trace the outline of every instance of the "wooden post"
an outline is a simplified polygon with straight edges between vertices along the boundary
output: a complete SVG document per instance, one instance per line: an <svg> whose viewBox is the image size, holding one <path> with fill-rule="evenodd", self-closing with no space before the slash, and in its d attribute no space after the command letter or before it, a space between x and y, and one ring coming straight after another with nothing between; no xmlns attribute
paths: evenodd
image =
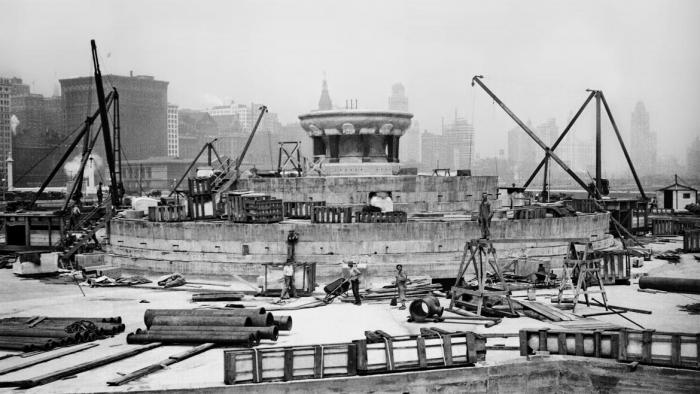
<svg viewBox="0 0 700 394"><path fill-rule="evenodd" d="M601 352L602 354L601 347L601 331L599 330L595 330L593 334L594 344L594 357L599 358L601 357Z"/></svg>
<svg viewBox="0 0 700 394"><path fill-rule="evenodd" d="M227 385L231 385L236 383L236 355L235 351L224 351L224 383Z"/></svg>
<svg viewBox="0 0 700 394"><path fill-rule="evenodd" d="M548 351L547 341L548 333L548 329L544 328L546 329L540 329L539 332L539 349L537 350L545 352Z"/></svg>
<svg viewBox="0 0 700 394"><path fill-rule="evenodd" d="M356 358L357 362L356 365L357 369L357 373L361 375L367 373L368 366L367 353L367 344L366 340L356 340L352 342L356 345Z"/></svg>
<svg viewBox="0 0 700 394"><path fill-rule="evenodd" d="M584 356L584 339L583 334L582 332L579 332L575 333L575 355L578 356Z"/></svg>
<svg viewBox="0 0 700 394"><path fill-rule="evenodd" d="M681 334L671 334L671 357L670 361L672 366L676 367L677 366L681 366Z"/></svg>
<svg viewBox="0 0 700 394"><path fill-rule="evenodd" d="M565 332L562 332L558 333L558 354L563 355L567 355L568 350L567 349L566 337L567 337Z"/></svg>
<svg viewBox="0 0 700 394"><path fill-rule="evenodd" d="M357 374L357 352L355 344L348 344L347 351L347 372L348 376L353 376Z"/></svg>
<svg viewBox="0 0 700 394"><path fill-rule="evenodd" d="M445 366L452 366L453 364L453 357L452 353L451 336L449 335L442 335L443 346L444 358Z"/></svg>
<svg viewBox="0 0 700 394"><path fill-rule="evenodd" d="M294 352L293 348L285 348L284 351L284 374L283 381L289 381L294 379Z"/></svg>
<svg viewBox="0 0 700 394"><path fill-rule="evenodd" d="M318 379L323 377L323 362L324 354L323 347L315 344L314 349L314 378Z"/></svg>
<svg viewBox="0 0 700 394"><path fill-rule="evenodd" d="M610 336L611 348L611 352L610 357L613 359L619 360L620 348L620 335L617 333L611 333Z"/></svg>
<svg viewBox="0 0 700 394"><path fill-rule="evenodd" d="M466 332L467 360L468 363L475 363L478 361L477 356L476 341L475 334L471 332Z"/></svg>
<svg viewBox="0 0 700 394"><path fill-rule="evenodd" d="M625 327L619 331L619 350L618 361L628 361L628 354L627 350L628 344L628 331Z"/></svg>
<svg viewBox="0 0 700 394"><path fill-rule="evenodd" d="M520 355L522 356L526 356L529 354L528 337L528 331L524 329L523 329L519 331L519 339Z"/></svg>
<svg viewBox="0 0 700 394"><path fill-rule="evenodd" d="M417 352L419 368L426 368L427 366L427 361L426 350L425 339L421 336L420 336L416 338Z"/></svg>
<svg viewBox="0 0 700 394"><path fill-rule="evenodd" d="M257 350L250 350L253 357L253 381L257 383L262 382L262 376L263 372L262 367L262 357Z"/></svg>

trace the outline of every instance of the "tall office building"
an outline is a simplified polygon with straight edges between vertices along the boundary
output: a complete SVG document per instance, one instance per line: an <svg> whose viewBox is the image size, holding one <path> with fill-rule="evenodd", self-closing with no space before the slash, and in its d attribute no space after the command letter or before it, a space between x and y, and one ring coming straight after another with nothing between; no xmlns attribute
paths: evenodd
<svg viewBox="0 0 700 394"><path fill-rule="evenodd" d="M406 162L421 163L421 141L420 128L418 122L414 120L410 128L406 130L405 135L401 137L401 146L399 158L401 162ZM391 95L388 99L388 106L389 110L408 112L409 108L408 98L405 93L405 88L401 83L392 84L392 91Z"/></svg>
<svg viewBox="0 0 700 394"><path fill-rule="evenodd" d="M167 113L167 155L170 157L179 157L179 139L178 110L178 106L173 104L168 104Z"/></svg>
<svg viewBox="0 0 700 394"><path fill-rule="evenodd" d="M446 138L442 135L430 133L426 130L421 135L421 171L430 172L437 168L450 168L455 169L451 165L450 154L449 150L450 148L446 142Z"/></svg>
<svg viewBox="0 0 700 394"><path fill-rule="evenodd" d="M644 103L640 101L636 105L634 110L631 115L631 127L630 131L631 137L631 157L637 171L642 176L654 175L657 162L657 139L656 134L650 130L649 114L646 109Z"/></svg>
<svg viewBox="0 0 700 394"><path fill-rule="evenodd" d="M142 159L167 155L167 114L168 110L167 95L168 82L156 80L151 76L135 76L132 72L131 76L104 75L103 82L105 89L105 95L114 87L118 89L120 102L121 136L122 155L130 160ZM71 130L85 121L86 116L93 113L98 107L93 77L80 77L60 80L65 107L67 129ZM97 153L103 152L103 148L100 143Z"/></svg>
<svg viewBox="0 0 700 394"><path fill-rule="evenodd" d="M6 160L11 153L12 149L11 111L10 113L11 100L12 84L10 79L4 78L0 78L0 176L3 180L0 188L5 189L7 188L7 165Z"/></svg>
<svg viewBox="0 0 700 394"><path fill-rule="evenodd" d="M460 118L456 117L453 123L445 130L444 135L448 148L449 146L448 155L450 164L450 168L457 169L471 169L474 140L474 127L464 118Z"/></svg>

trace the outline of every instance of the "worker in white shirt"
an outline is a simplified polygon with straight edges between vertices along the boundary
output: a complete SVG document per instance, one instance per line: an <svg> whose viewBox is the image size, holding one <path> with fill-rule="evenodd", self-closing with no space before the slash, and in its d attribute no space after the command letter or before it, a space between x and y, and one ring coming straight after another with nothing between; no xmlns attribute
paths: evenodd
<svg viewBox="0 0 700 394"><path fill-rule="evenodd" d="M349 272L349 277L353 293L355 300L354 305L361 305L361 301L359 288L361 272L355 263L351 261L347 264L350 269Z"/></svg>
<svg viewBox="0 0 700 394"><path fill-rule="evenodd" d="M296 298L296 292L294 282L294 274L295 268L293 259L287 259L283 267L283 274L284 284L283 289L281 295L281 299L287 299L291 297Z"/></svg>

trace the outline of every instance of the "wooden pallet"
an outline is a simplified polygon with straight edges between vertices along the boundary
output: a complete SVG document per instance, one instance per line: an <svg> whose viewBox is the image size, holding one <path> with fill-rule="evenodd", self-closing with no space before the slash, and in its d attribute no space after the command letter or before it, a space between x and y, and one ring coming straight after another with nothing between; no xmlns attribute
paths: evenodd
<svg viewBox="0 0 700 394"><path fill-rule="evenodd" d="M559 309L550 305L547 305L539 302L514 299L512 300L519 304L524 308L531 310L548 319L555 322L579 320L580 318L573 314Z"/></svg>
<svg viewBox="0 0 700 394"><path fill-rule="evenodd" d="M683 248L684 252L689 253L695 253L700 252L700 229L688 229L690 230L685 230L683 238Z"/></svg>

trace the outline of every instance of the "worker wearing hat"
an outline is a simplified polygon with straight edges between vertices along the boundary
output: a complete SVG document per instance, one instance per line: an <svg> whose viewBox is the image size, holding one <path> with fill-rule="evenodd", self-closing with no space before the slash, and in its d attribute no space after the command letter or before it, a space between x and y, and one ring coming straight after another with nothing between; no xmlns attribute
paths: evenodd
<svg viewBox="0 0 700 394"><path fill-rule="evenodd" d="M347 261L347 264L350 270L349 275L351 286L355 300L354 305L361 305L361 300L360 296L359 287L361 272L357 265L352 261Z"/></svg>
<svg viewBox="0 0 700 394"><path fill-rule="evenodd" d="M396 276L396 286L398 291L399 299L401 303L400 310L407 309L405 304L406 300L406 293L408 278L403 269L402 265L399 264L395 266L397 271Z"/></svg>

